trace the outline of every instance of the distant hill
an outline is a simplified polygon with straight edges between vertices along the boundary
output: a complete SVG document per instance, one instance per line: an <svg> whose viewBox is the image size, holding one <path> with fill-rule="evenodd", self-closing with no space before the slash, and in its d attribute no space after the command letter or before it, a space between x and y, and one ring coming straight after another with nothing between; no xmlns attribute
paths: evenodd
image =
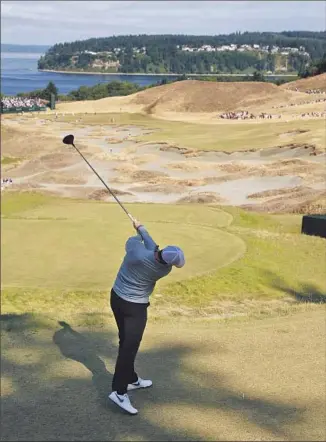
<svg viewBox="0 0 326 442"><path fill-rule="evenodd" d="M2 44L1 42L1 52L25 53L44 53L51 47L48 45L24 45L6 44Z"/></svg>
<svg viewBox="0 0 326 442"><path fill-rule="evenodd" d="M38 68L42 70L60 70L84 72L104 72L163 74L249 74L256 70L268 74L296 73L304 70L307 65L323 56L326 51L326 32L318 32L298 31L296 32L238 32L226 35L205 36L183 35L134 35L93 38L87 40L61 43L53 45L38 62Z"/></svg>

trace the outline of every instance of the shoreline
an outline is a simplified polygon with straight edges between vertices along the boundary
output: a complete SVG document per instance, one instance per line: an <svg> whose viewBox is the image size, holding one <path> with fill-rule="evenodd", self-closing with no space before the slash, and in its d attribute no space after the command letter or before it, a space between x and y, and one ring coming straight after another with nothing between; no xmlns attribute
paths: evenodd
<svg viewBox="0 0 326 442"><path fill-rule="evenodd" d="M141 76L164 77L168 76L173 77L180 77L184 75L188 77L233 77L231 76L238 77L253 76L253 74L233 74L227 73L221 74L213 73L215 74L210 73L206 74L184 74L162 73L159 74L155 73L126 73L118 72L114 73L110 72L105 73L101 72L84 72L76 71L56 70L38 69L38 72L61 73L61 74L88 75L113 76ZM281 77L295 77L295 74L273 74L271 75L265 75L264 74L265 78Z"/></svg>
<svg viewBox="0 0 326 442"><path fill-rule="evenodd" d="M170 73L164 74L140 73L122 73L118 72L114 73L110 72L106 73L100 72L91 72L69 71L65 71L59 70L61 71L53 70L44 70L38 69L39 72L46 72L55 73L70 74L91 75L112 76L163 76L174 76L176 77L184 75L182 74L172 74ZM191 74L189 75L193 75L195 74Z"/></svg>

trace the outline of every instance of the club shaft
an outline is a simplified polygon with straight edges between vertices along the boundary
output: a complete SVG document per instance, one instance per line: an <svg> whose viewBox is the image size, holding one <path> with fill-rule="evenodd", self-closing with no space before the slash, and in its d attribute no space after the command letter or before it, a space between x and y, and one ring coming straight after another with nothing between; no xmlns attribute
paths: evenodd
<svg viewBox="0 0 326 442"><path fill-rule="evenodd" d="M73 143L73 146L80 155L100 180L106 188L115 199L120 206L131 220L132 221L134 221L133 217L131 215L126 209L116 196L107 185L100 175L97 172L88 161L76 146Z"/></svg>

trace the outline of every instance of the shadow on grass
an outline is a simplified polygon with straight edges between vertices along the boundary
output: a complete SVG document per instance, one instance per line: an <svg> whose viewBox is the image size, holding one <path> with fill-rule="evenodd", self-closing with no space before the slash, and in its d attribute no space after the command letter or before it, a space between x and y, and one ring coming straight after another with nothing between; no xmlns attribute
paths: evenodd
<svg viewBox="0 0 326 442"><path fill-rule="evenodd" d="M296 301L306 303L311 303L322 304L326 303L326 293L322 293L314 284L308 283L300 283L300 290L297 290L290 286L280 277L274 273L269 271L264 271L264 277L269 281L269 285L274 288L281 291L295 299Z"/></svg>
<svg viewBox="0 0 326 442"><path fill-rule="evenodd" d="M79 362L85 366L93 375L92 380L97 391L102 404L105 405L107 400L107 394L111 386L113 374L106 370L106 366L102 359L98 355L98 351L94 345L92 345L86 337L72 329L70 325L62 321L58 321L62 328L54 333L53 337L53 341L58 347L64 357ZM109 342L107 344L109 347Z"/></svg>
<svg viewBox="0 0 326 442"><path fill-rule="evenodd" d="M301 421L303 411L289 404L253 396L244 398L228 384L228 380L215 369L212 373L199 363L197 369L189 367L185 361L193 353L199 361L202 355L216 352L216 358L223 357L223 352L218 345L204 342L200 345L182 345L170 342L153 350L140 351L137 361L137 368L142 375L153 379L155 388L131 393L132 401L141 413L133 417L125 414L113 404L109 403L103 409L103 402L109 392L112 376L103 359L109 360L113 367L118 347L111 342L117 341L117 334L103 329L89 329L81 334L66 323L60 322L61 328L54 332L40 323L38 334L31 333L28 328L4 333L3 343L6 351L2 352L2 377L11 379L11 389L5 390L2 401L2 440L86 440L90 441L111 440L131 440L178 441L207 440L207 428L213 424L215 429L210 430L210 440L220 440L217 419L227 412L238 426L239 419L249 423L257 429L256 439L265 430L273 438L291 439L290 426ZM204 412L208 414L208 421L205 425L206 432L202 430ZM75 371L69 360L77 361ZM83 366L92 374L92 383ZM244 434L240 434L240 441L248 432L244 430ZM14 351L18 351L17 358L13 358ZM198 422L196 430L192 422ZM30 360L31 354L36 359Z"/></svg>

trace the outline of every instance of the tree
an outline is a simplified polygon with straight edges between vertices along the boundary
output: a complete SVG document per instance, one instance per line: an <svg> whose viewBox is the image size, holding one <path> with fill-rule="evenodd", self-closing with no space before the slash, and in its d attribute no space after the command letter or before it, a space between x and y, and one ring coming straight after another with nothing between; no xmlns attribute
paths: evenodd
<svg viewBox="0 0 326 442"><path fill-rule="evenodd" d="M259 71L255 71L252 76L252 78L251 76L252 81L256 81L263 82L265 81L265 79L264 75L260 72Z"/></svg>
<svg viewBox="0 0 326 442"><path fill-rule="evenodd" d="M43 97L41 97L50 101L51 97L51 94L54 94L56 100L58 97L58 89L52 81L50 81L47 86L43 91Z"/></svg>

